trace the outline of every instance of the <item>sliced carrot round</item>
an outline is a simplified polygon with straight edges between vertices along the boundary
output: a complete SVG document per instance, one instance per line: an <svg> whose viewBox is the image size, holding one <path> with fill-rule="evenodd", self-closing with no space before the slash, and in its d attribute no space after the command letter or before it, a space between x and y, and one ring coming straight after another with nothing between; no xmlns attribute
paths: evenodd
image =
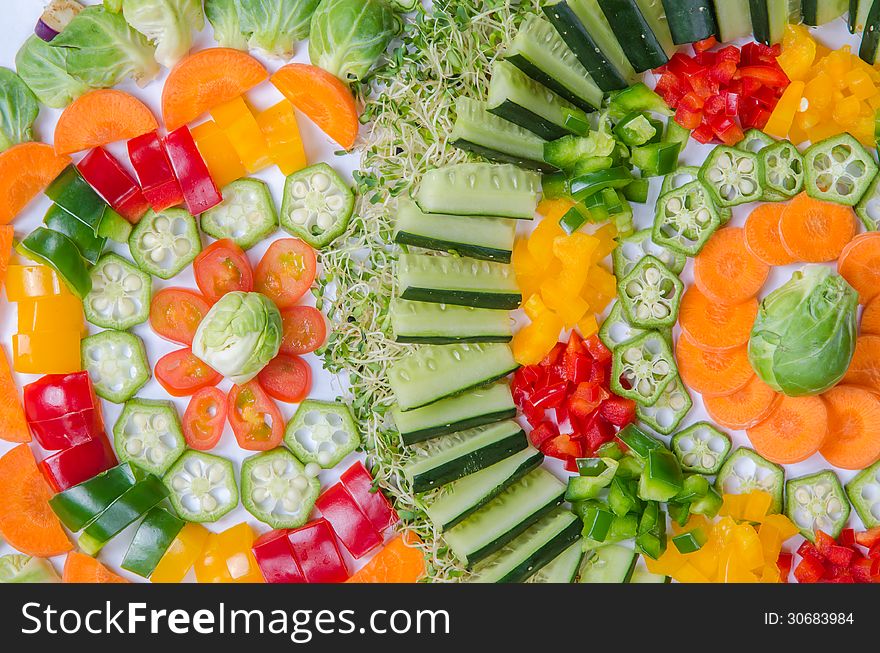
<svg viewBox="0 0 880 653"><path fill-rule="evenodd" d="M865 335L876 335L880 336L880 298L875 298L866 305L862 313L860 324L860 334Z"/></svg>
<svg viewBox="0 0 880 653"><path fill-rule="evenodd" d="M48 503L53 494L48 484L39 470L33 455L27 444L21 444L5 454L0 461L0 534L12 547L28 555L42 557L54 556L72 550L73 546L57 517Z"/></svg>
<svg viewBox="0 0 880 653"><path fill-rule="evenodd" d="M354 97L348 87L332 74L316 66L298 63L292 63L284 66L272 75L271 81L290 102L344 149L349 149L353 146L358 133L359 125L358 115Z"/></svg>
<svg viewBox="0 0 880 653"><path fill-rule="evenodd" d="M113 573L97 560L87 555L75 551L68 554L63 568L62 583L100 583L104 584L117 583L128 583L129 581Z"/></svg>
<svg viewBox="0 0 880 653"><path fill-rule="evenodd" d="M763 203L754 209L747 218L744 227L744 235L746 246L751 253L768 265L772 266L793 264L795 260L782 244L779 227L784 205L780 203Z"/></svg>
<svg viewBox="0 0 880 653"><path fill-rule="evenodd" d="M838 272L859 294L860 303L866 304L880 293L880 232L867 232L858 236L845 246L838 261Z"/></svg>
<svg viewBox="0 0 880 653"><path fill-rule="evenodd" d="M44 143L28 142L13 146L0 154L0 225L5 225L12 221L25 206L51 183L70 162L69 157L57 155L52 147Z"/></svg>
<svg viewBox="0 0 880 653"><path fill-rule="evenodd" d="M852 360L849 367L841 382L845 384L860 386L873 392L880 393L880 336L872 335L867 335L858 337Z"/></svg>
<svg viewBox="0 0 880 653"><path fill-rule="evenodd" d="M825 262L837 259L846 245L855 236L856 222L855 214L850 207L813 199L805 193L801 193L788 204L783 211L780 223L780 234L784 247L797 261L812 262Z"/></svg>
<svg viewBox="0 0 880 653"><path fill-rule="evenodd" d="M715 422L724 427L732 429L743 429L751 427L765 419L775 407L782 396L761 380L758 376L754 375L750 381L741 389L731 395L716 397L704 397L704 404L706 411Z"/></svg>
<svg viewBox="0 0 880 653"><path fill-rule="evenodd" d="M805 460L818 451L825 440L828 430L828 412L822 399L815 396L793 397L784 396L766 419L746 431L749 439L757 452L770 461L781 464L791 464Z"/></svg>
<svg viewBox="0 0 880 653"><path fill-rule="evenodd" d="M726 396L735 393L744 387L754 375L748 360L747 346L716 352L702 350L686 336L682 334L676 345L676 358L681 378L688 387L708 397Z"/></svg>
<svg viewBox="0 0 880 653"><path fill-rule="evenodd" d="M695 284L708 299L727 304L736 304L744 302L758 294L766 281L770 268L747 249L741 227L727 227L716 232L706 244L701 252L695 257L694 274Z"/></svg>
<svg viewBox="0 0 880 653"><path fill-rule="evenodd" d="M728 305L711 300L701 293L694 285L685 292L680 306L679 323L682 330L690 339L702 349L710 351L720 351L734 348L744 345L748 342L751 330L758 312L758 301L753 298L739 304Z"/></svg>
<svg viewBox="0 0 880 653"><path fill-rule="evenodd" d="M820 450L821 455L832 465L843 469L860 470L871 465L880 458L880 400L870 391L854 386L838 385L822 395L828 410L828 421L829 433Z"/></svg>
<svg viewBox="0 0 880 653"><path fill-rule="evenodd" d="M171 131L192 121L215 106L236 98L263 81L268 77L268 72L259 61L245 52L229 48L209 48L183 58L171 71L164 85L162 95L162 114L167 129Z"/></svg>
<svg viewBox="0 0 880 653"><path fill-rule="evenodd" d="M156 130L158 126L156 119L149 108L135 97L125 92L113 89L99 89L87 93L77 99L66 108L58 120L54 137L54 146L57 154L68 154L85 150L115 142L130 139Z"/></svg>

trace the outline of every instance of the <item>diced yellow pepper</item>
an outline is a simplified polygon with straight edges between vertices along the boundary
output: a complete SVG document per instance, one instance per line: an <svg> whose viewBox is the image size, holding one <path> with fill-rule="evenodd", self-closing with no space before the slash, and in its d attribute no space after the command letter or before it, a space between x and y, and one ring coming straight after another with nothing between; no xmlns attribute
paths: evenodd
<svg viewBox="0 0 880 653"><path fill-rule="evenodd" d="M34 299L22 300L18 305L18 331L22 333L65 331L77 331L81 333L85 330L85 324L81 300L71 294L67 294Z"/></svg>
<svg viewBox="0 0 880 653"><path fill-rule="evenodd" d="M537 265L545 270L553 257L553 244L556 237L565 236L565 233L559 225L558 220L552 218L552 215L541 219L528 239L528 250Z"/></svg>
<svg viewBox="0 0 880 653"><path fill-rule="evenodd" d="M742 524L735 530L735 545L738 555L739 561L745 569L752 570L761 567L764 563L763 547L756 531L750 524Z"/></svg>
<svg viewBox="0 0 880 653"><path fill-rule="evenodd" d="M603 267L597 265L590 268L587 283L601 294L607 297L612 297L616 296L617 288L617 281L614 275Z"/></svg>
<svg viewBox="0 0 880 653"><path fill-rule="evenodd" d="M783 36L782 51L777 61L790 80L803 80L808 76L815 58L817 46L816 42L810 35L808 30L803 25L787 25Z"/></svg>
<svg viewBox="0 0 880 653"><path fill-rule="evenodd" d="M599 328L598 322L595 314L591 313L584 316L577 324L577 329L582 337L586 339L596 334Z"/></svg>
<svg viewBox="0 0 880 653"><path fill-rule="evenodd" d="M827 119L819 123L807 131L808 138L811 142L815 143L845 131L844 129L831 119Z"/></svg>
<svg viewBox="0 0 880 653"><path fill-rule="evenodd" d="M831 52L822 60L821 65L822 69L827 73L836 87L840 89L844 88L846 84L845 78L847 73L851 70L852 65L850 47L845 46Z"/></svg>
<svg viewBox="0 0 880 653"><path fill-rule="evenodd" d="M647 568L651 573L660 575L673 576L678 569L687 562L684 556L673 546L668 546L666 550L659 559L655 560L648 556L644 556L645 563Z"/></svg>
<svg viewBox="0 0 880 653"><path fill-rule="evenodd" d="M5 282L7 301L12 302L18 302L28 299L61 295L71 295L69 290L52 268L42 265L24 265L10 264L7 270Z"/></svg>
<svg viewBox="0 0 880 653"><path fill-rule="evenodd" d="M265 138L271 158L285 176L302 169L308 165L305 152L293 106L287 99L282 101L257 115L256 120Z"/></svg>
<svg viewBox="0 0 880 653"><path fill-rule="evenodd" d="M246 176L247 172L231 142L222 129L213 120L209 120L192 129L192 135L198 149L205 162L216 185L221 189L231 182Z"/></svg>
<svg viewBox="0 0 880 653"><path fill-rule="evenodd" d="M254 116L243 97L239 97L211 109L210 113L214 120L227 136L244 167L250 173L256 172L272 164L266 141Z"/></svg>
<svg viewBox="0 0 880 653"><path fill-rule="evenodd" d="M732 517L734 519L741 520L745 511L745 507L748 501L748 495L740 494L724 494L722 505L719 511L719 515Z"/></svg>
<svg viewBox="0 0 880 653"><path fill-rule="evenodd" d="M617 231L614 225L608 223L595 230L592 235L599 240L599 244L593 255L593 259L589 263L592 265L597 263L609 255L617 247L617 242L615 239L617 235Z"/></svg>
<svg viewBox="0 0 880 653"><path fill-rule="evenodd" d="M835 104L832 111L832 118L840 125L846 127L853 125L858 118L860 113L860 101L854 96L849 96L844 98Z"/></svg>
<svg viewBox="0 0 880 653"><path fill-rule="evenodd" d="M197 557L195 563L196 577L199 583L265 583L251 549L255 538L252 528L244 521L220 533L210 533L201 556Z"/></svg>
<svg viewBox="0 0 880 653"><path fill-rule="evenodd" d="M808 100L810 109L821 111L830 107L833 99L834 84L829 75L823 71L820 71L811 79L806 84L804 88L804 96Z"/></svg>
<svg viewBox="0 0 880 653"><path fill-rule="evenodd" d="M537 213L544 217L557 223L575 203L571 199L565 198L558 198L556 199L543 199L537 207Z"/></svg>
<svg viewBox="0 0 880 653"><path fill-rule="evenodd" d="M780 583L780 572L778 567L774 564L768 564L762 567L760 581L762 583Z"/></svg>
<svg viewBox="0 0 880 653"><path fill-rule="evenodd" d="M779 99L764 128L765 133L780 138L786 137L801 103L806 83L802 81L792 81Z"/></svg>
<svg viewBox="0 0 880 653"><path fill-rule="evenodd" d="M686 563L677 569L673 575L673 578L680 583L706 583L710 582L710 578L705 575L687 561Z"/></svg>
<svg viewBox="0 0 880 653"><path fill-rule="evenodd" d="M877 93L877 88L866 70L862 68L856 68L847 73L846 78L846 86L853 96L860 100L866 100Z"/></svg>
<svg viewBox="0 0 880 653"><path fill-rule="evenodd" d="M541 314L549 310L548 308L542 299L540 293L535 293L529 295L527 300L522 304L522 308L527 316L532 320L536 319Z"/></svg>
<svg viewBox="0 0 880 653"><path fill-rule="evenodd" d="M785 541L798 534L799 530L791 520L787 516L780 514L769 514L764 518L763 523L764 524L772 525L779 533L783 541Z"/></svg>
<svg viewBox="0 0 880 653"><path fill-rule="evenodd" d="M576 294L571 292L571 287L562 279L558 278L544 281L541 288L541 297L549 309L555 312L566 328L571 328L580 320L589 308L589 304Z"/></svg>
<svg viewBox="0 0 880 653"><path fill-rule="evenodd" d="M515 360L522 365L533 365L539 363L549 352L558 341L559 335L563 327L562 321L553 311L546 311L538 316L529 324L515 334L511 344Z"/></svg>
<svg viewBox="0 0 880 653"><path fill-rule="evenodd" d="M31 333L17 333L12 336L13 352L13 366L16 372L35 374L69 373L81 370L80 343L81 334L81 330Z"/></svg>
<svg viewBox="0 0 880 653"><path fill-rule="evenodd" d="M162 556L150 577L152 583L180 583L201 555L211 533L204 526L194 523L187 523L177 535L169 547Z"/></svg>
<svg viewBox="0 0 880 653"><path fill-rule="evenodd" d="M767 514L772 504L772 496L768 493L763 491L755 490L745 495L746 499L742 519L752 522L761 522Z"/></svg>
<svg viewBox="0 0 880 653"><path fill-rule="evenodd" d="M767 523L759 525L758 532L759 541L761 541L763 554L766 561L777 560L783 541L780 532L773 524Z"/></svg>

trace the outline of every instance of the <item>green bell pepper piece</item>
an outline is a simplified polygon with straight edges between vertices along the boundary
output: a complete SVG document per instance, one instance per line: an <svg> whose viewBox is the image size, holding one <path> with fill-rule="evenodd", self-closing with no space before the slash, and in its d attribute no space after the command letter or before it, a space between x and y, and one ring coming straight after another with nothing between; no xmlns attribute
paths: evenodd
<svg viewBox="0 0 880 653"><path fill-rule="evenodd" d="M133 228L132 224L110 207L106 206L97 231L98 235L112 240L119 243L127 243Z"/></svg>
<svg viewBox="0 0 880 653"><path fill-rule="evenodd" d="M636 512L641 503L637 496L637 484L634 480L630 480L616 477L612 481L608 493L608 504L613 513L618 516L622 516L632 512Z"/></svg>
<svg viewBox="0 0 880 653"><path fill-rule="evenodd" d="M670 116L674 113L662 98L642 82L637 83L611 95L609 103L609 114L612 119L619 120L630 113L648 111Z"/></svg>
<svg viewBox="0 0 880 653"><path fill-rule="evenodd" d="M622 142L629 146L640 146L647 143L656 136L657 130L654 124L649 120L648 116L641 112L633 112L623 117L615 126L612 131Z"/></svg>
<svg viewBox="0 0 880 653"><path fill-rule="evenodd" d="M617 476L623 479L637 479L639 478L644 467L644 461L637 456L633 455L627 455L619 461Z"/></svg>
<svg viewBox="0 0 880 653"><path fill-rule="evenodd" d="M684 532L672 538L673 543L680 553L684 554L693 553L701 549L708 539L704 531L700 527Z"/></svg>
<svg viewBox="0 0 880 653"><path fill-rule="evenodd" d="M146 578L150 576L178 534L186 523L162 507L157 506L151 509L138 527L121 564L122 568Z"/></svg>
<svg viewBox="0 0 880 653"><path fill-rule="evenodd" d="M624 197L629 201L643 204L647 202L650 184L648 178L635 178L626 186L621 191Z"/></svg>
<svg viewBox="0 0 880 653"><path fill-rule="evenodd" d="M658 503L653 502L648 504L639 524L638 533L635 539L635 543L638 550L645 555L654 559L658 559L665 552L667 545L666 516L664 511L659 509Z"/></svg>
<svg viewBox="0 0 880 653"><path fill-rule="evenodd" d="M676 142L680 143L683 149L685 147L690 137L691 130L683 127L675 121L674 116L670 116L667 120L666 125L666 130L662 140L669 143Z"/></svg>
<svg viewBox="0 0 880 653"><path fill-rule="evenodd" d="M614 515L602 505L595 502L588 507L583 517L584 525L582 532L583 537L598 542L604 542L610 530Z"/></svg>
<svg viewBox="0 0 880 653"><path fill-rule="evenodd" d="M705 496L698 498L691 502L690 507L690 513L702 515L711 518L717 515L721 508L723 503L723 497L711 486Z"/></svg>
<svg viewBox="0 0 880 653"><path fill-rule="evenodd" d="M648 458L650 451L665 448L663 443L659 440L649 435L640 429L634 424L629 424L620 431L617 436L630 450L634 454L644 460Z"/></svg>
<svg viewBox="0 0 880 653"><path fill-rule="evenodd" d="M543 175L541 180L542 190L542 196L546 199L557 199L569 197L570 193L570 188L567 175L563 172L555 172Z"/></svg>
<svg viewBox="0 0 880 653"><path fill-rule="evenodd" d="M49 499L49 504L55 514L68 529L74 532L79 531L99 515L126 491L145 475L129 463L122 463L84 482L60 492Z"/></svg>
<svg viewBox="0 0 880 653"><path fill-rule="evenodd" d="M615 475L619 462L611 458L590 458L577 460L580 476L569 477L565 497L566 501L581 501L598 497L601 491L610 484Z"/></svg>
<svg viewBox="0 0 880 653"><path fill-rule="evenodd" d="M597 171L573 177L570 183L572 197L577 201L581 201L592 195L606 188L622 188L629 184L633 178L629 170L621 165L611 168Z"/></svg>
<svg viewBox="0 0 880 653"><path fill-rule="evenodd" d="M660 510L659 503L655 501L647 501L640 517L637 534L640 535L650 532L655 528L660 518Z"/></svg>
<svg viewBox="0 0 880 653"><path fill-rule="evenodd" d="M689 519L690 515L690 511L691 503L678 503L671 500L667 505L668 511L671 519L676 522L680 526L685 526Z"/></svg>
<svg viewBox="0 0 880 653"><path fill-rule="evenodd" d="M74 295L82 299L91 291L91 280L86 262L81 255L76 243L67 236L59 232L41 226L34 230L16 246L16 250L22 255L52 267L59 275Z"/></svg>
<svg viewBox="0 0 880 653"><path fill-rule="evenodd" d="M710 489L710 485L706 477L698 474L693 474L685 477L682 485L682 489L674 496L674 501L681 503L689 503L705 496Z"/></svg>
<svg viewBox="0 0 880 653"><path fill-rule="evenodd" d="M667 501L677 495L683 489L683 477L678 461L670 451L664 448L662 449L653 449L648 452L647 463L640 477L638 495L642 500Z"/></svg>
<svg viewBox="0 0 880 653"><path fill-rule="evenodd" d="M70 165L45 189L45 194L56 204L90 227L96 235L103 219L105 210L109 206L91 187L82 177L74 165Z"/></svg>
<svg viewBox="0 0 880 653"><path fill-rule="evenodd" d="M610 441L602 444L596 451L597 456L601 458L611 458L619 462L623 458L625 454L618 443L614 441Z"/></svg>
<svg viewBox="0 0 880 653"><path fill-rule="evenodd" d="M49 229L65 235L75 243L82 257L90 264L95 264L99 258L105 246L106 238L99 236L86 224L54 203L46 213L44 219L45 226Z"/></svg>
<svg viewBox="0 0 880 653"><path fill-rule="evenodd" d="M615 164L615 159L610 156L592 156L578 159L571 170L571 177L576 177L603 170L611 169Z"/></svg>
<svg viewBox="0 0 880 653"><path fill-rule="evenodd" d="M590 125L586 119L586 114L578 110L573 110L567 107L561 107L563 117L563 127L574 134L581 136L587 136L590 131Z"/></svg>
<svg viewBox="0 0 880 653"><path fill-rule="evenodd" d="M663 176L675 170L678 166L678 160L681 149L681 143L667 143L662 142L648 144L633 148L631 154L631 161L633 165L641 170L643 177Z"/></svg>

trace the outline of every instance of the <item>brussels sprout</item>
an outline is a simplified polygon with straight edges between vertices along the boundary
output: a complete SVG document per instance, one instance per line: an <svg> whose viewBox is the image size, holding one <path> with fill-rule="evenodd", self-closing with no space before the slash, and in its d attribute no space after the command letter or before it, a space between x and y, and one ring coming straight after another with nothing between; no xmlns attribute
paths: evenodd
<svg viewBox="0 0 880 653"><path fill-rule="evenodd" d="M68 72L68 49L55 47L33 35L28 37L16 55L15 64L19 76L42 103L52 108L63 108L92 88L89 84Z"/></svg>
<svg viewBox="0 0 880 653"><path fill-rule="evenodd" d="M235 291L227 293L212 307L199 325L193 340L192 351L202 361L237 384L243 384L253 379L266 364L277 355L280 347L282 330L280 312L272 301L260 293Z"/></svg>
<svg viewBox="0 0 880 653"><path fill-rule="evenodd" d="M0 153L15 144L33 140L32 126L39 112L39 104L33 92L15 72L9 69L0 67Z"/></svg>
<svg viewBox="0 0 880 653"><path fill-rule="evenodd" d="M55 583L60 582L59 576L48 560L21 554L7 554L0 557L0 584L5 583Z"/></svg>
<svg viewBox="0 0 880 653"><path fill-rule="evenodd" d="M858 293L840 276L825 266L809 266L794 273L791 280L767 296L762 303L749 340L749 358L752 366L763 381L778 391L790 396L816 395L823 392L837 383L844 376L853 355L857 336Z"/></svg>
<svg viewBox="0 0 880 653"><path fill-rule="evenodd" d="M205 14L214 29L214 37L220 46L246 51L249 49L247 39L242 33L241 26L235 0L205 0L204 5Z"/></svg>
<svg viewBox="0 0 880 653"><path fill-rule="evenodd" d="M401 22L389 4L382 0L324 0L312 16L309 49L310 61L345 81L362 79L385 50L392 39L400 30Z"/></svg>
<svg viewBox="0 0 880 653"><path fill-rule="evenodd" d="M302 40L309 36L310 18L321 0L234 0L242 33L249 37L249 43L251 47L260 49L272 56L288 59L293 55L295 42Z"/></svg>
<svg viewBox="0 0 880 653"><path fill-rule="evenodd" d="M204 16L201 0L123 0L122 9L125 20L136 30L146 37L156 45L155 59L162 65L170 68L188 53L192 44L192 29L201 30L204 26Z"/></svg>

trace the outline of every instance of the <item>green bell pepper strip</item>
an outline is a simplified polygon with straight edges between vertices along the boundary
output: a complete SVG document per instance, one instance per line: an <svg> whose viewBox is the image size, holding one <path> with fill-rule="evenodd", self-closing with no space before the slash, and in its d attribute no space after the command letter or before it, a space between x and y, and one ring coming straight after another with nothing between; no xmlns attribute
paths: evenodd
<svg viewBox="0 0 880 653"><path fill-rule="evenodd" d="M587 136L590 131L590 125L586 119L586 114L578 110L574 110L567 107L561 107L561 111L563 115L563 127L572 133L581 136Z"/></svg>
<svg viewBox="0 0 880 653"><path fill-rule="evenodd" d="M868 189L855 208L856 213L865 229L868 231L876 231L880 230L880 174L871 183Z"/></svg>
<svg viewBox="0 0 880 653"><path fill-rule="evenodd" d="M90 273L92 289L83 300L83 307L86 319L97 327L125 330L146 321L149 315L152 292L152 280L150 276L139 269L126 259L112 252L107 252L94 266Z"/></svg>
<svg viewBox="0 0 880 653"><path fill-rule="evenodd" d="M170 401L135 398L125 402L125 406L113 428L115 449L120 460L128 461L146 471L160 476L173 464L186 448L181 422L174 404Z"/></svg>
<svg viewBox="0 0 880 653"><path fill-rule="evenodd" d="M186 523L160 506L151 509L138 527L121 564L122 568L146 578L150 576L178 534Z"/></svg>
<svg viewBox="0 0 880 653"><path fill-rule="evenodd" d="M203 232L216 239L231 239L242 249L247 250L274 232L278 225L278 218L275 205L266 182L251 178L243 178L230 183L222 189L223 200L221 204L202 213L199 219L199 226Z"/></svg>
<svg viewBox="0 0 880 653"><path fill-rule="evenodd" d="M655 529L660 517L660 507L658 502L654 501L647 501L641 514L637 531L637 535L641 535L647 533Z"/></svg>
<svg viewBox="0 0 880 653"><path fill-rule="evenodd" d="M729 207L760 200L764 190L761 181L761 162L757 154L720 145L715 147L700 168L699 178L708 190L716 206Z"/></svg>
<svg viewBox="0 0 880 653"><path fill-rule="evenodd" d="M673 326L677 320L682 295L684 291L684 284L662 262L649 254L641 259L631 271L618 282L618 297L627 321L636 328L647 329L656 329Z"/></svg>
<svg viewBox="0 0 880 653"><path fill-rule="evenodd" d="M698 422L673 436L671 446L684 471L713 475L718 473L731 449L731 438L708 422Z"/></svg>
<svg viewBox="0 0 880 653"><path fill-rule="evenodd" d="M636 455L627 455L619 461L619 464L616 477L627 480L637 480L640 476L644 467L644 461Z"/></svg>
<svg viewBox="0 0 880 653"><path fill-rule="evenodd" d="M571 235L587 223L602 222L606 221L609 217L607 212L602 212L601 207L597 207L593 210L588 209L585 204L582 202L576 204L567 210L559 220L559 224L565 233Z"/></svg>
<svg viewBox="0 0 880 653"><path fill-rule="evenodd" d="M46 188L45 193L54 203L76 217L91 228L96 235L104 216L105 208L109 206L92 188L81 176L75 166L71 164Z"/></svg>
<svg viewBox="0 0 880 653"><path fill-rule="evenodd" d="M645 178L635 178L626 186L622 188L621 192L624 198L629 201L643 204L647 202L650 185L649 179Z"/></svg>
<svg viewBox="0 0 880 653"><path fill-rule="evenodd" d="M857 140L849 134L844 133L811 145L803 154L805 171L805 189L808 195L816 199L851 206L857 205L878 173L878 167L873 158Z"/></svg>
<svg viewBox="0 0 880 653"><path fill-rule="evenodd" d="M690 137L691 130L681 126L675 120L673 115L667 118L665 134L662 138L663 142L679 142L684 149Z"/></svg>
<svg viewBox="0 0 880 653"><path fill-rule="evenodd" d="M609 488L607 500L610 508L615 515L622 516L632 512L637 512L641 504L637 496L637 483L633 480L614 477Z"/></svg>
<svg viewBox="0 0 880 653"><path fill-rule="evenodd" d="M723 502L723 497L711 486L705 496L696 499L690 503L690 513L703 515L709 518L715 517L721 509Z"/></svg>
<svg viewBox="0 0 880 653"><path fill-rule="evenodd" d="M610 484L618 468L618 461L611 458L590 458L588 459L578 459L577 464L581 475L569 477L565 499L571 502L597 498L602 490Z"/></svg>
<svg viewBox="0 0 880 653"><path fill-rule="evenodd" d="M643 405L650 406L656 403L663 391L676 377L678 373L672 352L664 337L658 331L648 331L616 348L612 355L612 369L611 390L619 396L631 399Z"/></svg>
<svg viewBox="0 0 880 653"><path fill-rule="evenodd" d="M170 279L192 262L201 251L201 243L195 219L185 209L171 208L158 213L151 210L139 221L132 231L128 242L133 259L140 269L163 279Z"/></svg>
<svg viewBox="0 0 880 653"><path fill-rule="evenodd" d="M620 431L617 436L629 449L631 453L646 461L651 450L663 449L664 445L661 441L645 433L634 424L629 424Z"/></svg>
<svg viewBox="0 0 880 653"><path fill-rule="evenodd" d="M655 431L663 435L668 435L675 431L691 409L693 405L692 399L686 387L682 382L679 376L665 388L657 402L651 406L645 406L637 405L636 412L638 419L649 426Z"/></svg>
<svg viewBox="0 0 880 653"><path fill-rule="evenodd" d="M636 548L645 555L657 560L665 551L667 546L666 516L664 511L659 509L659 505L655 502L651 502L646 507L639 524L638 533L635 539Z"/></svg>
<svg viewBox="0 0 880 653"><path fill-rule="evenodd" d="M683 554L693 553L701 549L708 539L702 528L695 528L673 537L672 541L678 551Z"/></svg>
<svg viewBox="0 0 880 653"><path fill-rule="evenodd" d="M675 496L673 500L680 503L689 503L703 497L709 492L710 486L708 479L704 476L697 474L693 474L685 477L681 489Z"/></svg>
<svg viewBox="0 0 880 653"><path fill-rule="evenodd" d="M671 452L663 447L649 450L645 467L640 477L638 495L642 500L661 501L667 501L675 496L682 490L684 481L681 469L677 460Z"/></svg>
<svg viewBox="0 0 880 653"><path fill-rule="evenodd" d="M640 146L647 143L656 136L657 132L655 125L650 122L648 116L641 112L631 112L622 118L614 127L612 131L622 142L629 146Z"/></svg>
<svg viewBox="0 0 880 653"><path fill-rule="evenodd" d="M132 224L120 215L108 205L105 209L103 214L97 231L98 235L120 243L127 243L133 228Z"/></svg>
<svg viewBox="0 0 880 653"><path fill-rule="evenodd" d="M667 503L667 507L670 518L680 526L685 526L689 520L691 504L689 502L681 503L671 501Z"/></svg>
<svg viewBox="0 0 880 653"><path fill-rule="evenodd" d="M106 242L106 238L97 235L90 227L56 204L53 204L44 216L44 224L48 229L65 235L75 243L81 255L87 262L92 264L96 263L102 252Z"/></svg>
<svg viewBox="0 0 880 653"><path fill-rule="evenodd" d="M307 522L320 492L320 484L317 477L318 467L314 462L304 465L292 454L283 447L249 457L241 465L241 498L243 506L256 518L274 528L298 528Z"/></svg>
<svg viewBox="0 0 880 653"><path fill-rule="evenodd" d="M610 95L609 108L609 116L613 119L618 120L630 113L648 111L664 115L671 116L673 112L662 98L642 82L638 82L632 86Z"/></svg>
<svg viewBox="0 0 880 653"><path fill-rule="evenodd" d="M803 188L805 172L803 158L797 148L791 143L787 141L781 141L759 151L759 157L761 164L761 182L765 190L765 195L772 193L784 199L790 198L800 193Z"/></svg>
<svg viewBox="0 0 880 653"><path fill-rule="evenodd" d="M746 131L742 140L735 145L735 149L753 153L758 153L778 142L773 137L756 128L753 128Z"/></svg>
<svg viewBox="0 0 880 653"><path fill-rule="evenodd" d="M694 256L699 253L707 241L720 225L720 219L711 193L701 181L696 180L660 196L657 201L653 228L651 237L653 242L686 256Z"/></svg>
<svg viewBox="0 0 880 653"><path fill-rule="evenodd" d="M563 172L555 172L542 175L542 196L546 199L558 199L570 196L570 188L567 175Z"/></svg>
<svg viewBox="0 0 880 653"><path fill-rule="evenodd" d="M308 399L300 403L296 412L285 428L284 443L303 464L313 462L325 469L333 468L361 444L360 436L350 408L344 403Z"/></svg>
<svg viewBox="0 0 880 653"><path fill-rule="evenodd" d="M629 170L621 165L609 169L601 170L574 177L570 181L572 198L576 201L581 201L592 195L606 188L621 188L629 184L633 178Z"/></svg>
<svg viewBox="0 0 880 653"><path fill-rule="evenodd" d="M157 476L149 474L145 478L126 491L85 528L78 538L78 545L86 553L93 556L110 540L135 521L141 517L167 497L168 491Z"/></svg>
<svg viewBox="0 0 880 653"><path fill-rule="evenodd" d="M663 143L667 143L671 142L664 138L664 134L665 122L646 113L648 122L654 127L655 133L653 137L648 140L646 144ZM684 147L683 143L680 147Z"/></svg>
<svg viewBox="0 0 880 653"><path fill-rule="evenodd" d="M103 398L114 403L123 403L132 397L150 378L151 374L143 341L137 336L128 332L112 330L106 330L84 338L81 342L81 357L84 368L88 371L96 393Z"/></svg>
<svg viewBox="0 0 880 653"><path fill-rule="evenodd" d="M611 458L618 462L626 455L618 443L612 440L604 443L596 450L596 455L601 458Z"/></svg>
<svg viewBox="0 0 880 653"><path fill-rule="evenodd" d="M17 252L26 257L49 266L56 271L74 295L80 298L86 297L91 288L91 281L86 261L82 257L76 243L67 236L63 234L41 226L33 231L15 247Z"/></svg>
<svg viewBox="0 0 880 653"><path fill-rule="evenodd" d="M601 543L605 541L615 515L597 503L588 507L583 517L584 525L582 531L582 537Z"/></svg>
<svg viewBox="0 0 880 653"><path fill-rule="evenodd" d="M573 178L602 170L606 170L615 166L615 160L610 156L590 156L578 159L571 170L571 177Z"/></svg>
<svg viewBox="0 0 880 653"><path fill-rule="evenodd" d="M326 163L319 163L293 173L285 181L280 217L280 226L292 235L301 239L316 249L326 247L346 229L354 208L354 193L336 172Z"/></svg>
<svg viewBox="0 0 880 653"><path fill-rule="evenodd" d="M49 500L49 504L55 514L70 531L77 532L87 525L137 482L145 475L129 463L122 463L82 483L56 494Z"/></svg>
<svg viewBox="0 0 880 653"><path fill-rule="evenodd" d="M678 168L678 160L681 149L681 144L676 142L672 143L661 142L648 144L633 148L631 154L631 163L641 171L643 177L653 177L666 175Z"/></svg>
<svg viewBox="0 0 880 653"><path fill-rule="evenodd" d="M179 517L190 522L214 522L237 506L239 502L239 492L235 477L235 470L231 461L216 455L194 450L186 450L164 475L163 482L171 493L169 498Z"/></svg>

